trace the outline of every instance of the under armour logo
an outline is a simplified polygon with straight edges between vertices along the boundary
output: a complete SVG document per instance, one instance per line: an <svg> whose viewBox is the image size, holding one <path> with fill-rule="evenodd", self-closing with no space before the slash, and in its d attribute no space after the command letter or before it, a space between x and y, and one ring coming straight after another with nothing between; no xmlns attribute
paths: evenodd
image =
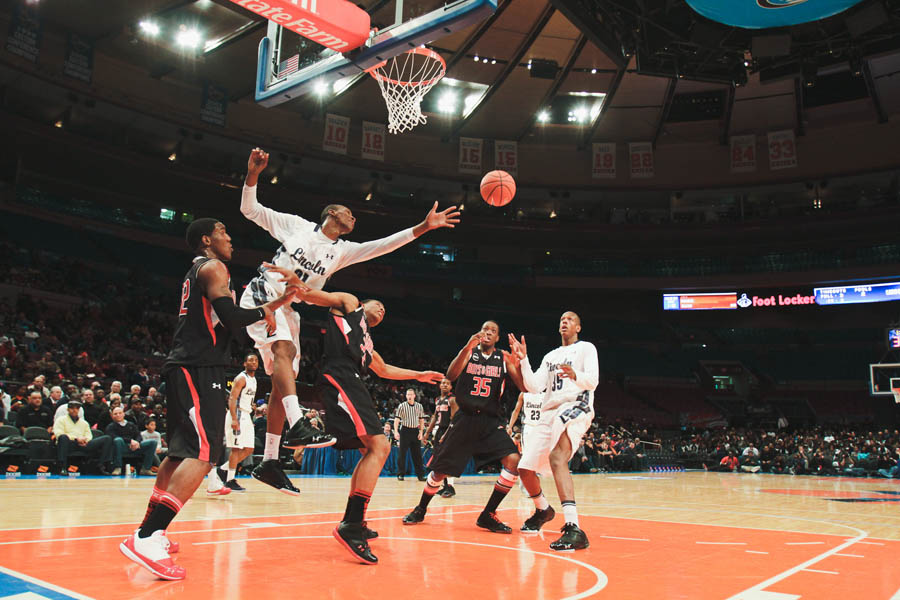
<svg viewBox="0 0 900 600"><path fill-rule="evenodd" d="M217 383L213 383L212 386L213 389L222 389L222 384Z"/></svg>
<svg viewBox="0 0 900 600"><path fill-rule="evenodd" d="M330 253L327 253L326 256L326 260L331 260L334 258L334 254Z"/></svg>

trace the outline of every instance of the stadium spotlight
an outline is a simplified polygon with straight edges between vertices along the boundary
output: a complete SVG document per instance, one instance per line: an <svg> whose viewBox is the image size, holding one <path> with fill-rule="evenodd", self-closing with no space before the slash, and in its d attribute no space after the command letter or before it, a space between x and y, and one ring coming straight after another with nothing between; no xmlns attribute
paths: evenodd
<svg viewBox="0 0 900 600"><path fill-rule="evenodd" d="M589 113L588 109L584 106L578 106L574 111L574 115L575 121L580 122L584 122L587 118Z"/></svg>
<svg viewBox="0 0 900 600"><path fill-rule="evenodd" d="M590 74L595 74L597 73L597 69L596 68L592 68L590 72L592 73Z"/></svg>
<svg viewBox="0 0 900 600"><path fill-rule="evenodd" d="M153 21L145 19L139 22L139 27L141 31L147 35L152 37L158 35L160 32L160 28L158 24Z"/></svg>
<svg viewBox="0 0 900 600"><path fill-rule="evenodd" d="M495 60L497 59L492 59L490 64L495 65L497 61Z"/></svg>
<svg viewBox="0 0 900 600"><path fill-rule="evenodd" d="M320 80L314 86L314 90L315 94L321 97L326 95L328 91L329 87L327 83Z"/></svg>
<svg viewBox="0 0 900 600"><path fill-rule="evenodd" d="M479 62L480 58L479 59L479 55L476 54L474 57L474 61L477 62Z"/></svg>
<svg viewBox="0 0 900 600"><path fill-rule="evenodd" d="M548 122L550 118L550 113L546 110L542 110L538 113L537 118L539 122L544 123Z"/></svg>
<svg viewBox="0 0 900 600"><path fill-rule="evenodd" d="M201 43L201 34L195 29L186 27L183 24L176 35L176 43L180 46L186 48L195 48Z"/></svg>
<svg viewBox="0 0 900 600"><path fill-rule="evenodd" d="M555 209L552 209L549 215L549 218L554 219L557 217L557 213L556 213Z"/></svg>
<svg viewBox="0 0 900 600"><path fill-rule="evenodd" d="M438 111L445 113L455 113L457 106L457 99L456 95L450 92L445 92L440 98L438 102Z"/></svg>

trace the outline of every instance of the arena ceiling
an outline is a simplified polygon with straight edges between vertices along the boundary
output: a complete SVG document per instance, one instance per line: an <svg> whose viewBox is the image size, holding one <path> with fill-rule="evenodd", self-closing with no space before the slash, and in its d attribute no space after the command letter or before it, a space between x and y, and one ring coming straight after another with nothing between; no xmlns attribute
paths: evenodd
<svg viewBox="0 0 900 600"><path fill-rule="evenodd" d="M900 0L865 0L847 12L813 23L774 30L748 30L717 24L698 15L682 0L501 0L496 15L481 23L432 43L448 63L447 77L488 87L484 99L466 115L438 110L439 90L432 91L435 113L417 133L447 139L461 135L582 146L593 141L720 142L732 133L764 130L769 126L816 127L853 119L885 120L900 108ZM197 87L209 81L225 89L232 102L252 102L258 42L266 31L263 19L225 0L136 0L100 3L95 0L42 1L40 7L42 21L62 31L74 31L93 40L97 51L128 62L151 77ZM364 76L340 94L306 95L282 106L312 120L327 111L383 123L386 110L374 81ZM373 25L384 26L393 22L394 1L366 0L359 5L371 13ZM415 15L441 4L433 0L406 0L407 15Z"/></svg>

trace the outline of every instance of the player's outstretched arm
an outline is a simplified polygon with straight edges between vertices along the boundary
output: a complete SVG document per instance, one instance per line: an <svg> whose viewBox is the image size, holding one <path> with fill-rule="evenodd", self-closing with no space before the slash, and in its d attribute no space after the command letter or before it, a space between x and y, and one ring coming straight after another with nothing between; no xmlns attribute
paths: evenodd
<svg viewBox="0 0 900 600"><path fill-rule="evenodd" d="M425 383L438 384L443 379L444 374L434 371L417 371L398 367L385 363L380 355L377 351L373 351L373 357L369 367L378 376L386 379L399 380L415 380Z"/></svg>
<svg viewBox="0 0 900 600"><path fill-rule="evenodd" d="M460 213L455 205L442 211L437 211L438 204L436 201L423 221L414 227L406 229L387 237L363 243L348 242L341 263L341 268L378 257L391 252L405 245L431 230L445 227L452 228L459 223Z"/></svg>
<svg viewBox="0 0 900 600"><path fill-rule="evenodd" d="M357 309L360 305L358 298L349 293L341 292L326 292L311 288L299 279L294 271L263 261L262 266L267 270L277 273L281 276L278 281L287 285L294 287L298 290L295 295L297 301L301 301L318 306L340 310L343 314L347 314Z"/></svg>
<svg viewBox="0 0 900 600"><path fill-rule="evenodd" d="M257 189L258 177L267 166L269 154L256 147L251 153L248 162L248 169L242 193L240 210L244 216L266 230L278 241L283 242L296 228L312 224L299 216L275 211L260 204L257 199Z"/></svg>
<svg viewBox="0 0 900 600"><path fill-rule="evenodd" d="M221 322L234 333L238 333L247 326L261 320L265 320L270 329L274 329L274 311L292 301L298 289L291 286L287 287L284 295L259 307L251 309L244 309L236 306L228 283L229 277L227 269L221 261L211 260L200 267L197 277Z"/></svg>
<svg viewBox="0 0 900 600"><path fill-rule="evenodd" d="M472 352L481 341L481 331L473 335L453 360L447 370L446 377L452 382L458 378L470 360Z"/></svg>

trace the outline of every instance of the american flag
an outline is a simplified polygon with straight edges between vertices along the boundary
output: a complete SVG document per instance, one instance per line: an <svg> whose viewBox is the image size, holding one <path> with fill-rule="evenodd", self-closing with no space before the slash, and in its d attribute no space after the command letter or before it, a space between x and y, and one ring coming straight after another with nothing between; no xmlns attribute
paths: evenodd
<svg viewBox="0 0 900 600"><path fill-rule="evenodd" d="M279 66L278 73L279 76L285 76L289 75L298 71L299 65L299 61L300 55L296 54L280 64Z"/></svg>

